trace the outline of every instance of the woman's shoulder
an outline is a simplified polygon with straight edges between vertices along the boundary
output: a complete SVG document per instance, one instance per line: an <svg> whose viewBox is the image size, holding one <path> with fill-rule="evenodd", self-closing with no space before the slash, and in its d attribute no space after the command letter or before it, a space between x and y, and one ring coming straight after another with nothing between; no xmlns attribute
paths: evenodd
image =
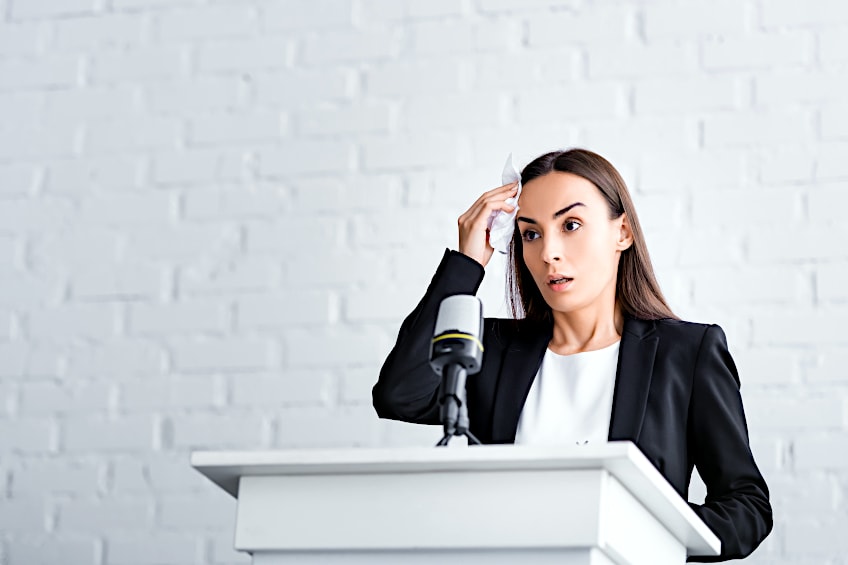
<svg viewBox="0 0 848 565"><path fill-rule="evenodd" d="M674 340L680 343L700 344L705 337L709 336L718 338L723 341L725 340L724 332L719 324L685 320L674 318L667 318L652 320L644 320L628 317L625 322L625 330L643 336L656 332L657 337Z"/></svg>

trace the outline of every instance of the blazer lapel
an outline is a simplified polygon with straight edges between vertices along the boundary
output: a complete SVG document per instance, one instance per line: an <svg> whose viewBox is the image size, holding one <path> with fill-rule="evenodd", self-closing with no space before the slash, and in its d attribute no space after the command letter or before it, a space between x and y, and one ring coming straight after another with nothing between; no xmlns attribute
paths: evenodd
<svg viewBox="0 0 848 565"><path fill-rule="evenodd" d="M655 322L631 318L627 316L625 322L619 352L619 358L614 390L609 436L608 440L630 440L636 442L639 437L645 413L656 351L659 339L655 334Z"/></svg>
<svg viewBox="0 0 848 565"><path fill-rule="evenodd" d="M515 336L506 350L497 385L492 413L492 439L494 443L514 443L518 421L526 399L552 335L552 328L548 327L542 331L524 326Z"/></svg>

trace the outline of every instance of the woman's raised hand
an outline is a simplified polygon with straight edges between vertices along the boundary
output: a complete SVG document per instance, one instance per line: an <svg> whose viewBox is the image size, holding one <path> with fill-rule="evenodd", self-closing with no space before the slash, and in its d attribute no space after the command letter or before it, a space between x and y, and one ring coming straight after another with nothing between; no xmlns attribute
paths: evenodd
<svg viewBox="0 0 848 565"><path fill-rule="evenodd" d="M459 240L459 251L469 257L477 261L485 268L495 250L489 243L489 235L487 227L488 219L493 211L513 212L514 207L506 203L507 199L515 196L518 186L517 181L489 191L481 195L463 215L458 218Z"/></svg>

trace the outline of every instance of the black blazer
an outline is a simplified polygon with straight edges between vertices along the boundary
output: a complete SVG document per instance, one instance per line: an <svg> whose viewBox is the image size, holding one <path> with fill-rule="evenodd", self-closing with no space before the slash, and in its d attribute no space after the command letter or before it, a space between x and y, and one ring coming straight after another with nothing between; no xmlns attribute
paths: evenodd
<svg viewBox="0 0 848 565"><path fill-rule="evenodd" d="M719 326L671 320L645 321L626 316L620 346L608 440L632 440L686 501L692 469L696 466L708 490L704 505L689 504L723 543L719 557L689 556L686 561L712 562L748 556L772 530L772 514L767 487L750 451L737 371L726 345L725 335ZM441 379L429 367L429 349L440 301L451 294L475 294L485 272L480 264L460 253L447 250L423 299L403 322L396 343L385 362L372 392L374 407L380 417L425 424L439 424L438 390ZM484 443L513 443L522 407L552 335L552 328L515 320L486 318L484 322L484 357L481 371L467 379L467 401L471 432Z"/></svg>

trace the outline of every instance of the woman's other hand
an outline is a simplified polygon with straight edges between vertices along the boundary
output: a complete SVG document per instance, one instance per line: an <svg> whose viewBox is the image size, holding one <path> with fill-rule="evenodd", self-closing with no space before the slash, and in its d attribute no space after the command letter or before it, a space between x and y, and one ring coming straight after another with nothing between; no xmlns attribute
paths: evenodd
<svg viewBox="0 0 848 565"><path fill-rule="evenodd" d="M514 182L489 191L480 196L465 213L458 218L459 240L459 251L469 257L477 261L485 268L495 250L489 243L488 220L493 211L513 212L514 207L507 204L506 200L516 194L518 183Z"/></svg>

